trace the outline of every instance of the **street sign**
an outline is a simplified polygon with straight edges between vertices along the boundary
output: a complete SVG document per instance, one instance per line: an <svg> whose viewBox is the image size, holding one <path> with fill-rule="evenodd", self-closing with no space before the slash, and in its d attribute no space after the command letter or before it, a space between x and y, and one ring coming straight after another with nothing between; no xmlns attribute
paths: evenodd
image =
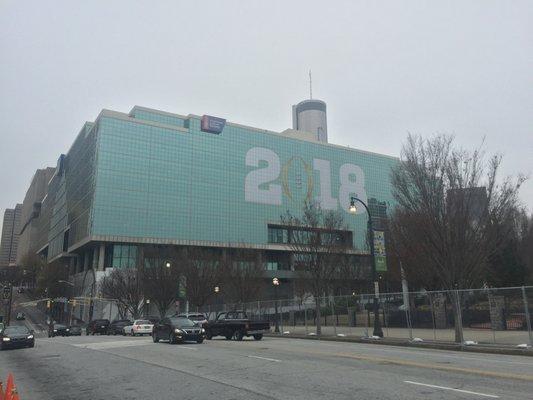
<svg viewBox="0 0 533 400"><path fill-rule="evenodd" d="M3 294L2 296L4 300L9 300L11 296L11 287L9 286L5 286L3 289Z"/></svg>

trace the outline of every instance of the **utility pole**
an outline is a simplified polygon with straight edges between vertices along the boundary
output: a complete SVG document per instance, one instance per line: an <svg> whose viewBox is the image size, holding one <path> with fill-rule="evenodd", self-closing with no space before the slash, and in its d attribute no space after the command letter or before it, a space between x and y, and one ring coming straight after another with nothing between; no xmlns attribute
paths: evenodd
<svg viewBox="0 0 533 400"><path fill-rule="evenodd" d="M9 286L4 286L3 290L2 295L3 300L7 300L7 304L6 321L6 326L10 325L11 316L12 300L12 286L7 285Z"/></svg>

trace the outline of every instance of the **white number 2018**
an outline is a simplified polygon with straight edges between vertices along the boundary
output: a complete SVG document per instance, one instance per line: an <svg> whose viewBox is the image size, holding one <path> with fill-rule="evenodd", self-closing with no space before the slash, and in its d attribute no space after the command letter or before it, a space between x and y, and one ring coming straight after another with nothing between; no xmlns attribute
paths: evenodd
<svg viewBox="0 0 533 400"><path fill-rule="evenodd" d="M250 202L274 205L282 205L282 190L280 185L273 182L279 178L281 167L280 160L277 154L270 149L259 147L253 147L246 153L245 164L250 167L260 167L260 162L264 161L267 165L249 172L245 179L245 201ZM364 173L360 167L349 163L341 165L339 172L339 178L340 184L338 192L339 196L338 200L332 196L330 164L329 160L313 159L313 169L319 173L319 193L317 199L325 209L337 209L339 202L342 209L348 212L352 195L367 203L367 198ZM363 208L358 206L357 213L365 212Z"/></svg>

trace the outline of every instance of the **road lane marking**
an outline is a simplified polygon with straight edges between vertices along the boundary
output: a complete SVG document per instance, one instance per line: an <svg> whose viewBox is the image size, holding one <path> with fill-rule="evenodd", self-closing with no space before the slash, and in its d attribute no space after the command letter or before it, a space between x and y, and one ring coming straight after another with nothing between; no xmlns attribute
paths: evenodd
<svg viewBox="0 0 533 400"><path fill-rule="evenodd" d="M181 348L191 350L197 351L199 349L195 348L181 345L178 345L178 348Z"/></svg>
<svg viewBox="0 0 533 400"><path fill-rule="evenodd" d="M386 363L395 365L437 370L460 373L472 374L482 376L507 379L529 381L533 381L533 375L520 374L482 370L465 367L459 367L420 362L407 360L403 360L392 358L378 357L367 355L362 355L342 353L333 353L320 351L304 350L298 350L294 349L285 349L283 350L310 356L314 356L335 357L353 359L363 361L367 361L375 364Z"/></svg>
<svg viewBox="0 0 533 400"><path fill-rule="evenodd" d="M371 349L377 352L390 353L411 354L416 355L420 353L427 355L457 359L496 363L500 363L520 365L533 366L533 362L526 362L502 360L498 359L501 355L486 354L486 358L476 357L471 357L458 351L443 350L437 351L428 351L428 349L420 348L411 348L408 350L402 350L395 348L391 348L394 346L384 346L378 350L374 349L375 345L363 343L352 343L356 345L364 345L365 350ZM345 343L322 343L323 346L332 347L340 347L347 344ZM509 357L524 357L514 355ZM444 354L450 352L454 354ZM366 347L371 346L373 347Z"/></svg>
<svg viewBox="0 0 533 400"><path fill-rule="evenodd" d="M150 341L130 340L123 340L121 341L115 341L97 342L89 343L69 344L75 347L84 348L94 350L102 350L116 348L149 345L152 343Z"/></svg>
<svg viewBox="0 0 533 400"><path fill-rule="evenodd" d="M258 356L251 355L247 355L247 357L252 358L260 359L273 362L281 362L281 360L270 358Z"/></svg>
<svg viewBox="0 0 533 400"><path fill-rule="evenodd" d="M420 382L408 381L406 379L405 383L417 385L427 387L439 389L443 390L447 390L454 391L462 393L475 395L484 397L495 398L499 398L499 396L490 394L486 394L477 392L454 388L441 386L434 385L421 383Z"/></svg>

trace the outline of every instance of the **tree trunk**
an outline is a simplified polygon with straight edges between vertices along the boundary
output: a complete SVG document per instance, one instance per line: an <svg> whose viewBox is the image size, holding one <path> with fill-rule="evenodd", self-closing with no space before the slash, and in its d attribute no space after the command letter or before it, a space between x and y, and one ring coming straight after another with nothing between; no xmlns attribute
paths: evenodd
<svg viewBox="0 0 533 400"><path fill-rule="evenodd" d="M316 332L317 336L320 336L321 334L321 310L320 297L316 296L315 296L315 301L316 321Z"/></svg>
<svg viewBox="0 0 533 400"><path fill-rule="evenodd" d="M463 343L464 339L463 335L462 322L461 304L459 299L459 295L457 291L454 291L452 295L452 299L451 299L453 315L454 319L455 335L455 343Z"/></svg>

